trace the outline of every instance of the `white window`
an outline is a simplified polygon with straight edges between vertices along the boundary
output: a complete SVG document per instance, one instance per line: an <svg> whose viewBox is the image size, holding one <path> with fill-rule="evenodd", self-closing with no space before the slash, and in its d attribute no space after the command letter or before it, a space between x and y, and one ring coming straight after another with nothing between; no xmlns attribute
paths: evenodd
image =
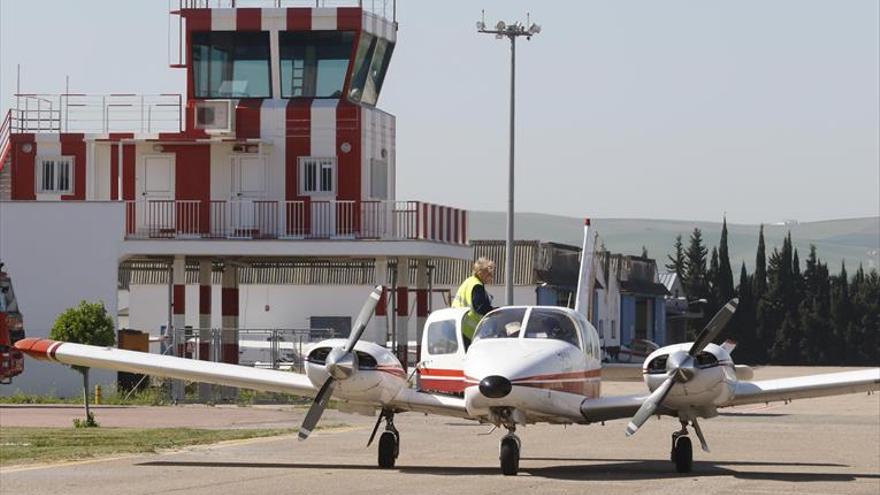
<svg viewBox="0 0 880 495"><path fill-rule="evenodd" d="M73 157L53 156L55 157L39 157L36 161L36 184L38 193L59 194L73 194Z"/></svg>
<svg viewBox="0 0 880 495"><path fill-rule="evenodd" d="M300 194L305 195L333 195L336 190L336 158L302 157L299 161L299 184Z"/></svg>
<svg viewBox="0 0 880 495"><path fill-rule="evenodd" d="M375 199L388 199L388 168L387 161L372 159L371 162L371 191L370 196Z"/></svg>

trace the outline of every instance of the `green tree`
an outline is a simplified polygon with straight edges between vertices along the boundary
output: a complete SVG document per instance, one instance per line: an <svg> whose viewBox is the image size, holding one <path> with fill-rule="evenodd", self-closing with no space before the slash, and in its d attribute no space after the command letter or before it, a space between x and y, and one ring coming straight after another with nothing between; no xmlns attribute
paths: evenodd
<svg viewBox="0 0 880 495"><path fill-rule="evenodd" d="M50 332L50 339L81 344L100 346L110 346L115 344L115 334L113 321L102 303L90 303L82 300L79 305L66 310L58 316ZM89 385L88 380L89 368L78 366L73 367L83 375L84 397L84 404L86 416L85 425L90 426L97 426L89 409Z"/></svg>
<svg viewBox="0 0 880 495"><path fill-rule="evenodd" d="M755 271L752 278L753 282L753 294L756 299L763 297L767 289L766 252L763 229L763 225L760 225L759 237L756 256Z"/></svg>
<svg viewBox="0 0 880 495"><path fill-rule="evenodd" d="M697 300L704 299L708 301L710 297L708 284L706 262L707 248L703 245L702 234L699 228L694 228L689 240L689 245L685 253L683 286L689 300ZM689 329L691 333L695 332L702 323L697 320L689 320Z"/></svg>
<svg viewBox="0 0 880 495"><path fill-rule="evenodd" d="M724 216L720 241L718 251L718 271L716 278L718 287L717 291L719 298L719 304L723 304L735 296L732 269L730 264L728 242L728 231L725 217Z"/></svg>
<svg viewBox="0 0 880 495"><path fill-rule="evenodd" d="M832 338L828 349L829 351L830 364L836 365L849 364L850 350L849 343L852 339L850 333L850 318L852 310L850 298L848 275L846 269L845 262L842 262L840 274L832 279L832 286L830 310L833 327Z"/></svg>
<svg viewBox="0 0 880 495"><path fill-rule="evenodd" d="M682 237L679 233L676 237L674 245L674 255L667 255L669 262L665 266L668 270L677 274L679 280L683 282L683 277L685 270L685 256L682 241Z"/></svg>

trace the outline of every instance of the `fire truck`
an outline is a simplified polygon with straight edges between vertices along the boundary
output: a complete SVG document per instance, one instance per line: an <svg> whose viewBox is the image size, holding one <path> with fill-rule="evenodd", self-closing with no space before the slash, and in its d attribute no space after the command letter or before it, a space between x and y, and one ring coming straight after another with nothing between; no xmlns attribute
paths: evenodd
<svg viewBox="0 0 880 495"><path fill-rule="evenodd" d="M3 263L0 263L0 384L10 384L13 377L22 373L24 368L24 357L22 353L13 347L15 342L25 337L22 317L15 298L11 279L3 269Z"/></svg>

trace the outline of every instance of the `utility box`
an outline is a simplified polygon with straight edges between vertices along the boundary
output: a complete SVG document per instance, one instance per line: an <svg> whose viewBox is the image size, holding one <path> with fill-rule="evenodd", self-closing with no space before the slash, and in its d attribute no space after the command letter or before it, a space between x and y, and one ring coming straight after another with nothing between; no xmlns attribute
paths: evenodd
<svg viewBox="0 0 880 495"><path fill-rule="evenodd" d="M143 352L149 352L149 333L136 330L118 330L118 348L120 349ZM136 387L140 390L142 390L149 386L149 378L143 379L145 375L123 372L117 372L117 390L122 391L130 391Z"/></svg>

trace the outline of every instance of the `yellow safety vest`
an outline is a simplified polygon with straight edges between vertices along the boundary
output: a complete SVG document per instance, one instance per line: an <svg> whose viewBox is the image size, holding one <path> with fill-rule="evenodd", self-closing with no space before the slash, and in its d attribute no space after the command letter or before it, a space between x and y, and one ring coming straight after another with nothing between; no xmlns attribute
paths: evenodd
<svg viewBox="0 0 880 495"><path fill-rule="evenodd" d="M475 330L482 317L482 316L473 309L472 293L474 288L478 285L484 285L477 276L472 275L461 284L452 303L452 308L468 308L470 309L465 315L462 322L462 334L472 341L473 339Z"/></svg>

